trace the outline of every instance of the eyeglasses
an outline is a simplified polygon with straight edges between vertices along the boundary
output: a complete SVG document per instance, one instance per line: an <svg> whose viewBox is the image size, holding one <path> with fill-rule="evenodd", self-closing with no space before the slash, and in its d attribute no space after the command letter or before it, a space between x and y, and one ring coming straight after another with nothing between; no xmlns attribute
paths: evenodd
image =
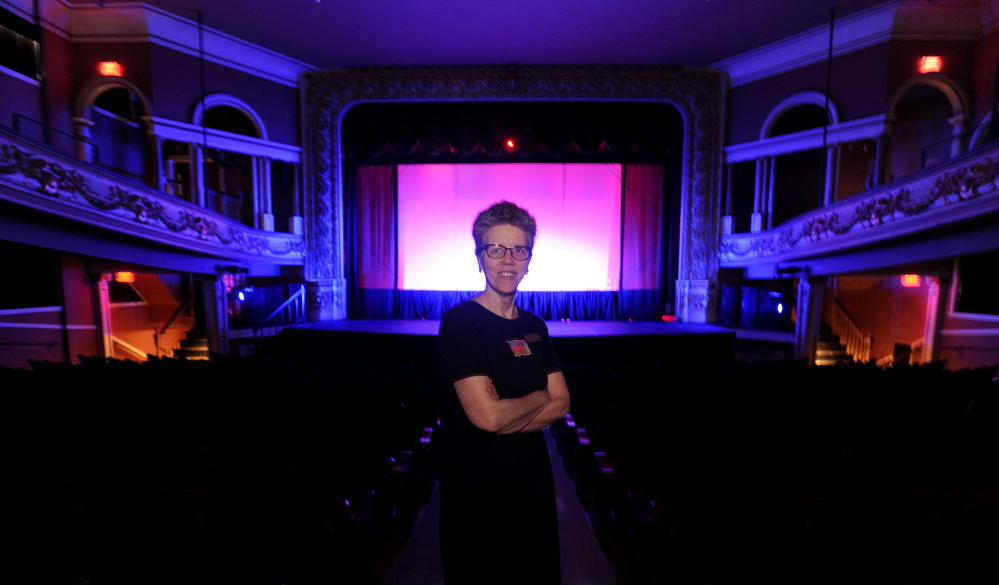
<svg viewBox="0 0 999 585"><path fill-rule="evenodd" d="M511 254L512 258L519 261L527 260L531 255L531 248L526 246L516 246L511 248L495 244L486 244L478 250L484 250L489 258L496 259L501 259L505 257L508 250Z"/></svg>

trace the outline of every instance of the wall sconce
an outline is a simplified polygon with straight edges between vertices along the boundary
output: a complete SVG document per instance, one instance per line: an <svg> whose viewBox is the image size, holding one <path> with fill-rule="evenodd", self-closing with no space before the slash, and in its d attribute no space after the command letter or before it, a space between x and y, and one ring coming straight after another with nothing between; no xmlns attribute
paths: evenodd
<svg viewBox="0 0 999 585"><path fill-rule="evenodd" d="M905 274L900 277L902 287L908 288L917 287L921 286L921 276L917 274Z"/></svg>
<svg viewBox="0 0 999 585"><path fill-rule="evenodd" d="M114 275L114 281L121 283L135 283L135 272L115 272Z"/></svg>
<svg viewBox="0 0 999 585"><path fill-rule="evenodd" d="M115 61L103 61L98 64L99 73L104 76L108 76L123 77L123 68L121 64Z"/></svg>
<svg viewBox="0 0 999 585"><path fill-rule="evenodd" d="M919 72L922 73L938 72L942 70L942 57L938 56L922 56L919 61Z"/></svg>

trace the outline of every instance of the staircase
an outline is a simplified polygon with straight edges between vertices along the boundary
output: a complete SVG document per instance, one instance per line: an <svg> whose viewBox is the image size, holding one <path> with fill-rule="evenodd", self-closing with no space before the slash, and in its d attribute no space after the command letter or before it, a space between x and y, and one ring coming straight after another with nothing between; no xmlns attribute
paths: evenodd
<svg viewBox="0 0 999 585"><path fill-rule="evenodd" d="M854 357L841 342L839 336L833 335L830 326L825 323L821 324L819 338L817 342L815 358L815 365L820 366L834 365L844 363L853 363Z"/></svg>
<svg viewBox="0 0 999 585"><path fill-rule="evenodd" d="M186 332L186 337L180 341L180 347L173 350L173 357L178 358L192 360L210 360L210 354L208 341L204 334L190 330Z"/></svg>

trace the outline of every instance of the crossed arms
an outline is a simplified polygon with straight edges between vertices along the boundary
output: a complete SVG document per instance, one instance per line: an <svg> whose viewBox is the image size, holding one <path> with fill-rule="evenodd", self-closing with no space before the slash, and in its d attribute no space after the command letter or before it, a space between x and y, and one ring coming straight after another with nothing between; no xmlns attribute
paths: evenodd
<svg viewBox="0 0 999 585"><path fill-rule="evenodd" d="M453 383L464 411L473 425L488 432L503 434L538 431L548 426L569 412L570 400L566 381L561 370L547 374L547 390L537 390L519 398L500 398L497 393L490 378L482 375L471 376Z"/></svg>

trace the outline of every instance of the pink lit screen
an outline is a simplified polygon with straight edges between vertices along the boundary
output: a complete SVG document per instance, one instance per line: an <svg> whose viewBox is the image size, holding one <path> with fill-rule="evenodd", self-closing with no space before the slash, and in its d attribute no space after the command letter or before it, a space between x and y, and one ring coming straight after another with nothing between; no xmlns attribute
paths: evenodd
<svg viewBox="0 0 999 585"><path fill-rule="evenodd" d="M537 219L538 231L529 273L520 285L520 291L612 291L619 289L622 173L621 164L585 163L498 163L494 164L423 164L398 166L398 239L399 287L408 290L449 290L470 291L483 289L484 280L478 271L471 231L472 222L478 213L499 200L509 200L528 210Z"/></svg>

